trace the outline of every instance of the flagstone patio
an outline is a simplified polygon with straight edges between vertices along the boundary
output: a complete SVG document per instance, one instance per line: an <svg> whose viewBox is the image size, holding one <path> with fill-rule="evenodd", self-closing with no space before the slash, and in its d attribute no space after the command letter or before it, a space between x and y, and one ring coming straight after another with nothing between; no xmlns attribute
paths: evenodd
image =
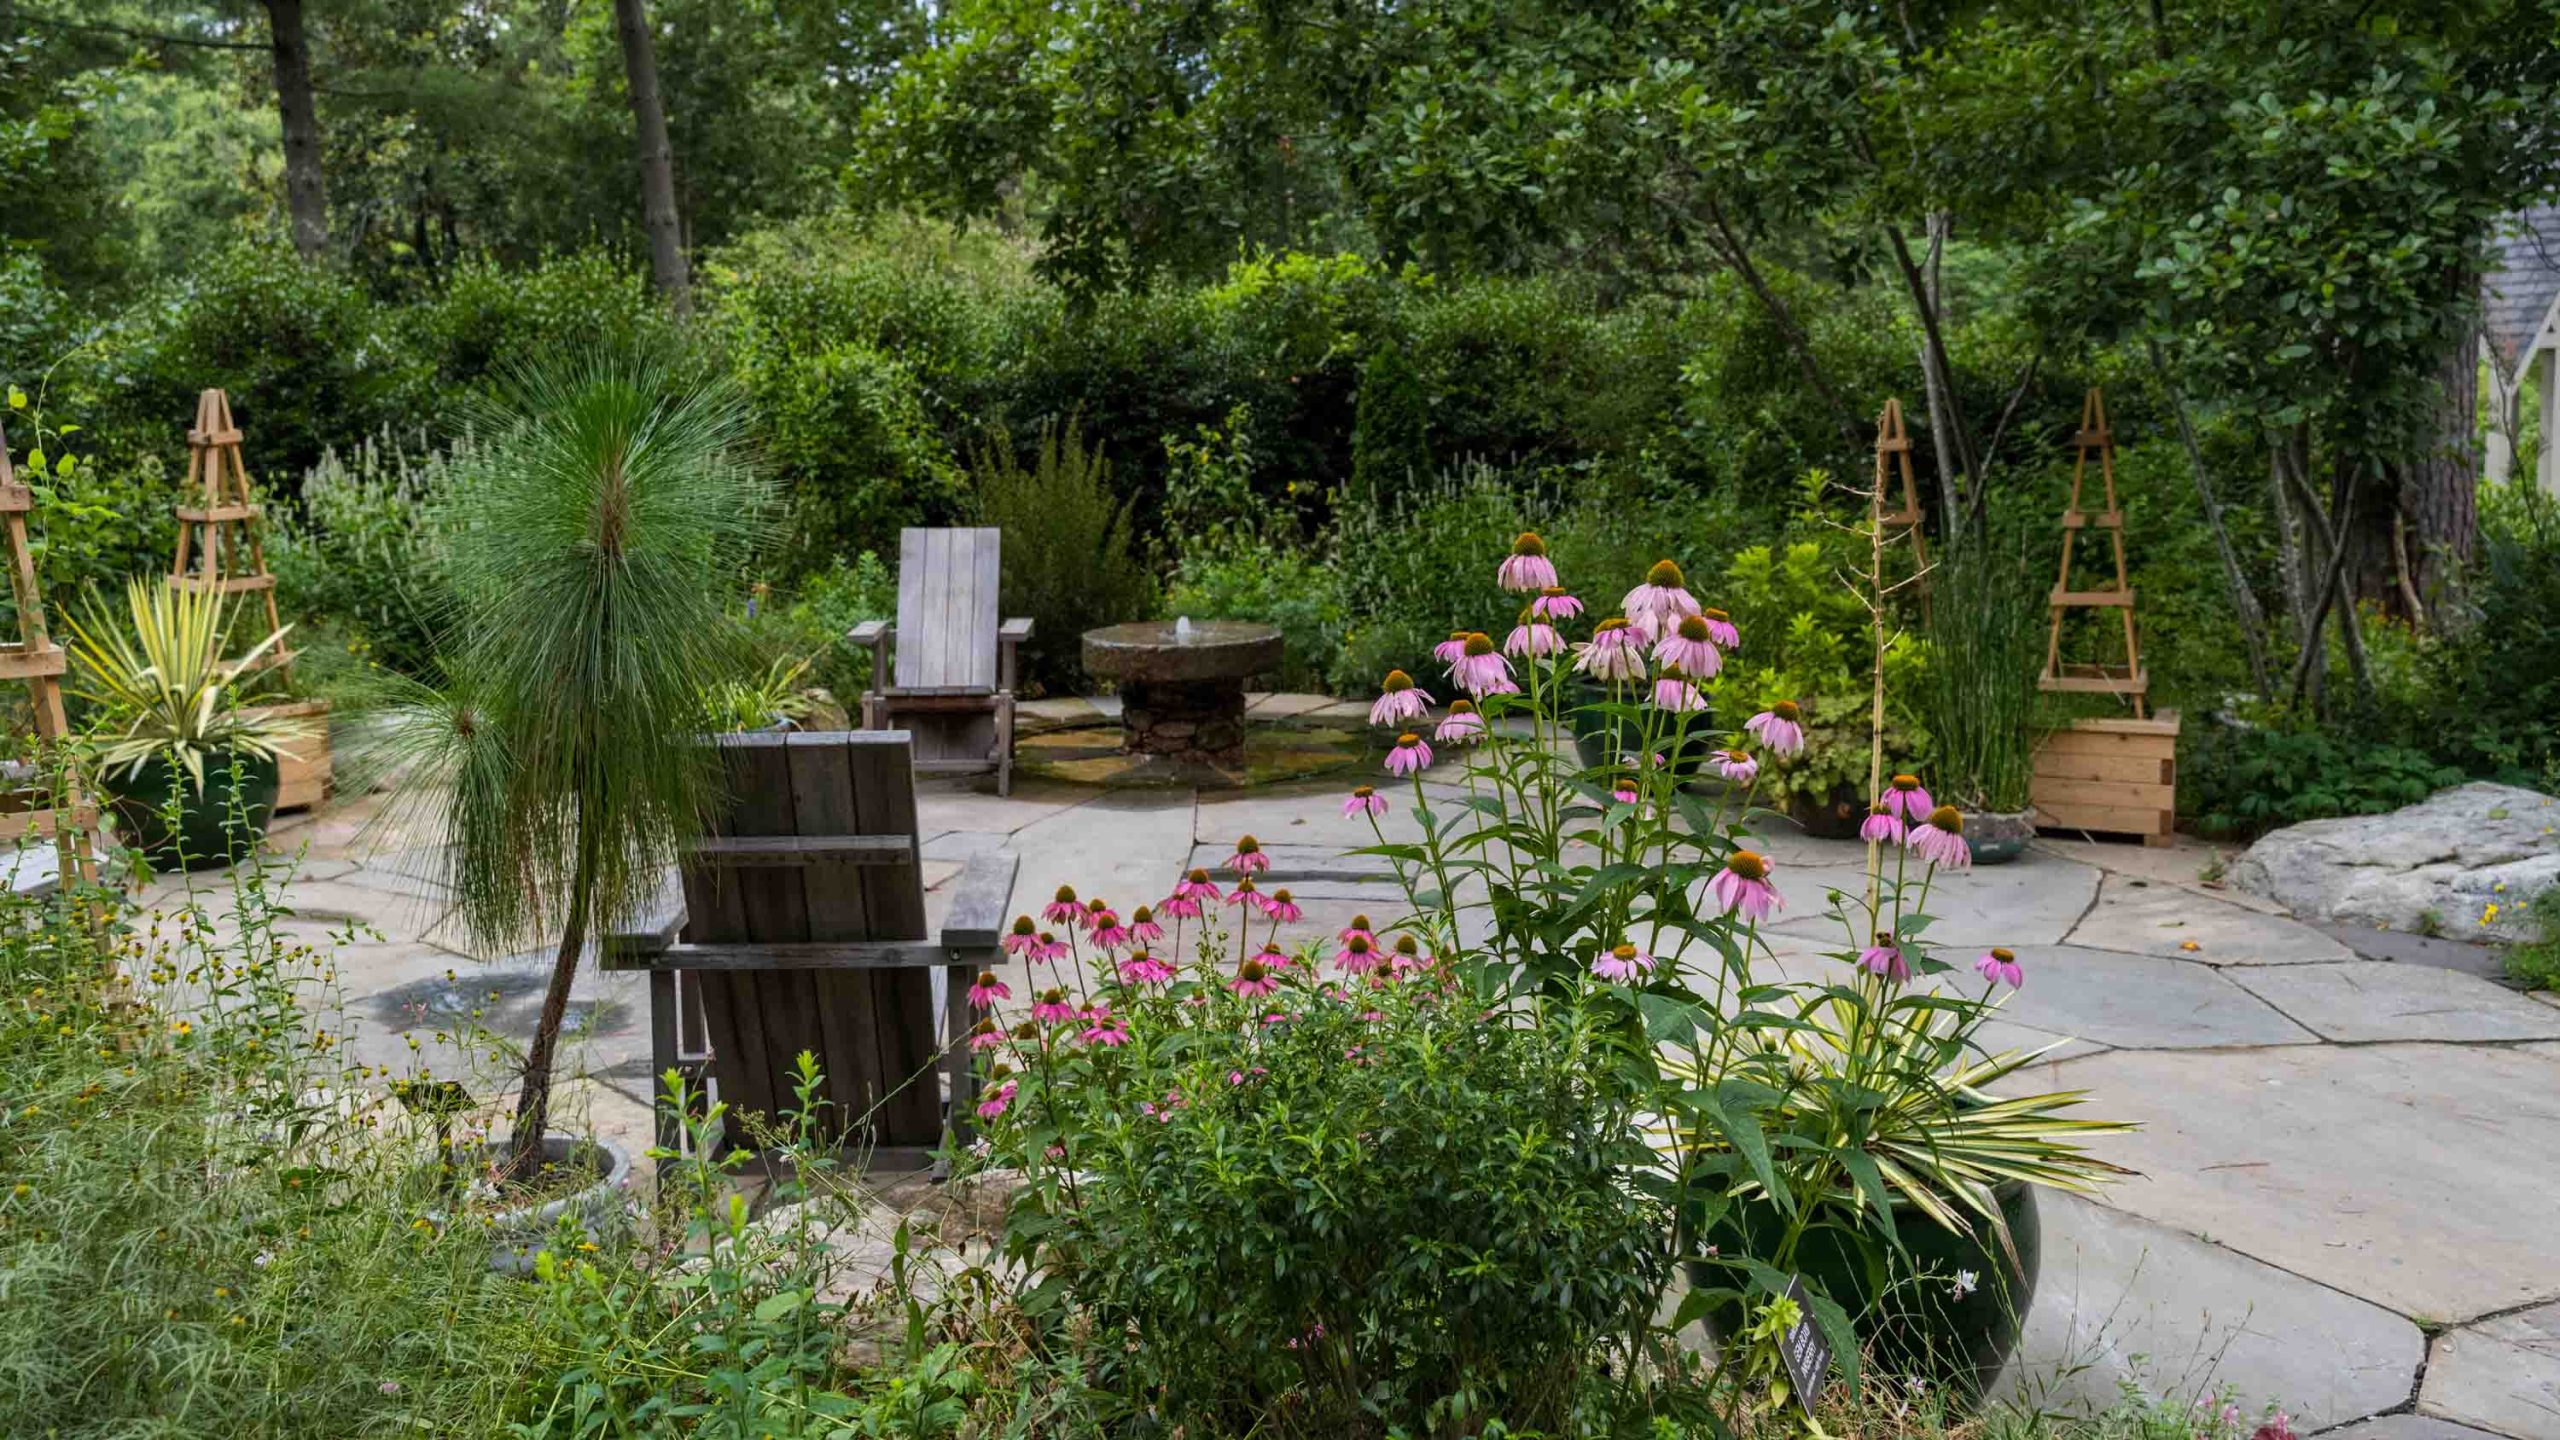
<svg viewBox="0 0 2560 1440"><path fill-rule="evenodd" d="M2228 1388L2245 1409L2280 1402L2304 1434L2331 1427L2360 1440L2467 1436L2560 1437L2560 1249L2546 1234L2560 1182L2560 1003L2495 984L2469 946L2434 949L2311 927L2206 879L2218 857L2199 843L2155 849L2043 839L2017 864L1939 879L1932 905L1942 943L2014 947L2029 975L2001 1021L2003 1043L2068 1041L2032 1071L2037 1083L2092 1090L2091 1112L2139 1121L2140 1130L2100 1142L2105 1157L2135 1172L2095 1202L2045 1196L2043 1278L2008 1393L2054 1409L2115 1400L2122 1378L2178 1396ZM1004 799L973 782L921 781L918 807L933 919L967 856L996 847L1022 856L1015 908L1031 909L1061 883L1132 906L1162 895L1185 866L1216 864L1249 831L1275 858L1263 887L1288 886L1308 913L1281 936L1329 934L1356 912L1393 915L1397 894L1377 862L1341 853L1373 839L1368 823L1341 816L1339 775L1254 788L1120 790L1027 777ZM474 1025L502 1037L528 1035L549 957L473 960L443 916L431 856L369 825L375 804L361 800L278 825L272 846L294 869L292 933L345 936L336 974L357 1057L401 1074L423 1064L495 1098L508 1068L462 1042ZM646 1146L649 1084L644 986L588 968L577 985L566 1101L601 1132ZM1856 887L1861 847L1782 832L1763 837L1790 909L1769 936L1791 973L1824 964L1823 887ZM1266 697L1272 716L1324 711L1316 697ZM1410 804L1399 799L1388 833L1410 836ZM163 880L146 897L166 907L182 886ZM220 911L220 877L196 882ZM1031 988L1018 966L1007 978L1018 998Z"/></svg>

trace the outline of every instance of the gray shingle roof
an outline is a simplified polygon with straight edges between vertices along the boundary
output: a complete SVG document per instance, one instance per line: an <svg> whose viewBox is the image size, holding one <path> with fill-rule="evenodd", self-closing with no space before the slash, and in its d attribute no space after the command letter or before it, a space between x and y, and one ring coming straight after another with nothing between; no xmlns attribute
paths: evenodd
<svg viewBox="0 0 2560 1440"><path fill-rule="evenodd" d="M2560 294L2560 206L2530 208L2513 217L2493 246L2492 270L2482 283L2484 328L2502 367L2512 371L2530 347Z"/></svg>

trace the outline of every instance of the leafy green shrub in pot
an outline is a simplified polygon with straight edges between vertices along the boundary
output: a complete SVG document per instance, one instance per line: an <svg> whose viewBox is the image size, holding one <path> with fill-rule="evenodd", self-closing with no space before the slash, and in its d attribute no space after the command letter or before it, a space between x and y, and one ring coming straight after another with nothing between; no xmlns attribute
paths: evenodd
<svg viewBox="0 0 2560 1440"><path fill-rule="evenodd" d="M283 630L269 635L236 661L223 657L232 617L224 597L135 577L126 584L127 617L121 622L94 604L70 616L71 695L94 706L107 732L97 749L100 777L125 835L152 861L185 868L230 862L253 847L271 817L276 797L278 756L308 734L302 722L242 707L274 684L275 671L260 664L283 642Z"/></svg>
<svg viewBox="0 0 2560 1440"><path fill-rule="evenodd" d="M1973 814L1972 819L1998 817L1998 830L1975 824L1966 832L1979 860L2014 859L2032 830L2021 814L2029 808L2040 697L2039 680L2050 612L2025 572L2024 559L1977 539L1948 547L1934 569L1924 623L1928 652L1917 679L1921 709L1936 753L1932 771L1942 795Z"/></svg>

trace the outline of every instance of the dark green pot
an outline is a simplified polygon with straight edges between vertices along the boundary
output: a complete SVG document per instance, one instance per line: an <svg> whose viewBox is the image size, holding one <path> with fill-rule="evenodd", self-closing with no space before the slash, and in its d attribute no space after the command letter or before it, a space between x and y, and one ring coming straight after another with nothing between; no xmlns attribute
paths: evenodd
<svg viewBox="0 0 2560 1440"><path fill-rule="evenodd" d="M2015 812L1978 812L1965 814L1963 833L1973 862L1978 865L2009 863L2021 857L2035 834L2031 810Z"/></svg>
<svg viewBox="0 0 2560 1440"><path fill-rule="evenodd" d="M146 762L138 772L128 765L111 768L102 781L123 838L156 868L187 870L231 865L252 852L269 827L278 794L278 767L275 760L228 751L206 757L205 784L200 794L185 774L164 758ZM174 793L175 815L169 813Z"/></svg>
<svg viewBox="0 0 2560 1440"><path fill-rule="evenodd" d="M1868 815L1868 807L1856 789L1844 785L1836 788L1827 796L1791 795L1786 802L1785 813L1799 828L1812 837L1830 839L1856 839Z"/></svg>
<svg viewBox="0 0 2560 1440"><path fill-rule="evenodd" d="M1994 1190L2014 1247L2014 1256L1982 1225L1969 1237L1948 1231L1906 1205L1897 1205L1894 1220L1908 1255L1881 1266L1837 1229L1810 1229L1798 1244L1795 1267L1848 1311L1872 1363L1891 1376L1924 1378L1961 1405L1976 1403L2013 1352L2036 1285L2040 1262L2040 1230L2031 1186L2013 1181ZM1728 1254L1774 1255L1786 1231L1786 1219L1771 1202L1757 1200L1737 1204L1706 1237ZM1726 1306L1706 1319L1719 1341L1738 1327L1737 1307ZM1689 1277L1694 1285L1730 1284L1723 1274L1693 1264ZM1954 1278L1967 1271L1975 1278L1970 1291L1959 1297Z"/></svg>

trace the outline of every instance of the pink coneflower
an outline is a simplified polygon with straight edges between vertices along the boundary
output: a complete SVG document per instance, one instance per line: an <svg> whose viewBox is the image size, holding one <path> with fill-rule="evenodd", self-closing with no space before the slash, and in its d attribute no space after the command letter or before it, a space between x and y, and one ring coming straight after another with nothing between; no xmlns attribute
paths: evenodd
<svg viewBox="0 0 2560 1440"><path fill-rule="evenodd" d="M1053 932L1041 931L1036 946L1026 955L1028 960L1036 962L1052 962L1067 958L1070 952L1068 943L1057 938Z"/></svg>
<svg viewBox="0 0 2560 1440"><path fill-rule="evenodd" d="M1699 613L1706 624L1710 640L1728 650L1737 649L1739 645L1739 632L1727 612L1709 606Z"/></svg>
<svg viewBox="0 0 2560 1440"><path fill-rule="evenodd" d="M1676 562L1666 559L1657 562L1648 572L1644 582L1627 593L1621 606L1631 626L1649 644L1671 630L1682 617L1699 614L1699 604L1686 589L1684 576Z"/></svg>
<svg viewBox="0 0 2560 1440"><path fill-rule="evenodd" d="M1863 968L1893 983L1907 982L1912 974L1901 948L1888 936L1878 933L1873 944L1861 951L1857 963Z"/></svg>
<svg viewBox="0 0 2560 1440"><path fill-rule="evenodd" d="M1534 618L1552 621L1572 619L1581 615L1584 607L1580 600L1559 587L1552 586L1544 588L1528 609Z"/></svg>
<svg viewBox="0 0 2560 1440"><path fill-rule="evenodd" d="M1158 908L1162 913L1180 918L1197 918L1203 913L1200 901L1176 895L1168 897L1159 904Z"/></svg>
<svg viewBox="0 0 2560 1440"><path fill-rule="evenodd" d="M1992 947L1976 960L1975 969L1986 981L2005 984L2014 989L2022 984L2022 970L2013 952L2006 948Z"/></svg>
<svg viewBox="0 0 2560 1440"><path fill-rule="evenodd" d="M1523 531L1515 540L1511 553L1498 565L1497 580L1503 589L1522 593L1534 592L1557 585L1559 577L1546 551L1545 543L1536 533Z"/></svg>
<svg viewBox="0 0 2560 1440"><path fill-rule="evenodd" d="M1018 956L1024 955L1037 948L1039 941L1036 925L1029 915L1019 915L1001 942L1001 948L1008 953Z"/></svg>
<svg viewBox="0 0 2560 1440"><path fill-rule="evenodd" d="M1128 981L1144 984L1162 983L1173 979L1177 973L1173 966L1152 956L1150 952L1142 949L1133 952L1119 967L1119 973Z"/></svg>
<svg viewBox="0 0 2560 1440"><path fill-rule="evenodd" d="M1638 681L1644 678L1647 669L1642 638L1625 619L1613 617L1599 622L1591 640L1576 646L1575 670L1595 680L1611 682Z"/></svg>
<svg viewBox="0 0 2560 1440"><path fill-rule="evenodd" d="M1220 892L1204 869L1192 868L1177 885L1164 908L1170 913L1199 915L1198 903L1203 901L1214 902L1220 898ZM1191 902L1192 908L1187 911L1174 911L1171 907L1174 900Z"/></svg>
<svg viewBox="0 0 2560 1440"><path fill-rule="evenodd" d="M1354 915L1348 925L1338 933L1338 939L1346 944L1355 936L1374 944L1376 939L1368 916L1364 913Z"/></svg>
<svg viewBox="0 0 2560 1440"><path fill-rule="evenodd" d="M1482 715L1469 700L1459 699L1452 702L1433 735L1443 745L1463 745L1475 743L1485 737L1486 725Z"/></svg>
<svg viewBox="0 0 2560 1440"><path fill-rule="evenodd" d="M1860 839L1872 843L1902 844L1905 839L1906 831L1903 821L1879 800L1871 806L1870 815L1860 828Z"/></svg>
<svg viewBox="0 0 2560 1440"><path fill-rule="evenodd" d="M1346 974L1365 974L1385 962L1372 939L1364 934L1355 934L1345 939L1333 962L1336 968Z"/></svg>
<svg viewBox="0 0 2560 1440"><path fill-rule="evenodd" d="M1012 998L1010 990L992 971L981 970L967 993L967 1001L973 1008L984 1009L990 1008L996 1000Z"/></svg>
<svg viewBox="0 0 2560 1440"><path fill-rule="evenodd" d="M1611 791L1612 799L1618 803L1630 805L1636 804L1640 798L1639 793L1630 783L1622 782Z"/></svg>
<svg viewBox="0 0 2560 1440"><path fill-rule="evenodd" d="M1346 818L1358 815L1366 815L1372 817L1383 816L1389 810L1389 802L1370 785L1357 786L1344 800L1341 813Z"/></svg>
<svg viewBox="0 0 2560 1440"><path fill-rule="evenodd" d="M1127 1043L1130 1037L1125 1021L1113 1017L1108 1002L1098 1002L1081 1014L1080 1018L1087 1023L1080 1037L1087 1043L1109 1048L1116 1048Z"/></svg>
<svg viewBox="0 0 2560 1440"><path fill-rule="evenodd" d="M1933 800L1914 775L1897 774L1892 777L1885 791L1879 798L1880 803L1905 822L1915 825L1924 822L1935 808Z"/></svg>
<svg viewBox="0 0 2560 1440"><path fill-rule="evenodd" d="M1247 834L1238 839L1234 852L1226 862L1226 868L1240 876L1247 876L1267 870L1270 866L1269 857L1262 850L1254 836Z"/></svg>
<svg viewBox="0 0 2560 1440"><path fill-rule="evenodd" d="M1433 652L1436 659L1446 666L1455 666L1465 653L1465 646L1469 631L1452 631L1447 639L1434 647Z"/></svg>
<svg viewBox="0 0 2560 1440"><path fill-rule="evenodd" d="M1737 849L1729 856L1725 866L1709 883L1710 891L1719 903L1753 921L1764 919L1774 910L1783 909L1783 901L1769 879L1771 868L1766 858L1756 852Z"/></svg>
<svg viewBox="0 0 2560 1440"><path fill-rule="evenodd" d="M1041 918L1045 921L1057 925L1077 924L1081 921L1083 912L1072 886L1060 885L1056 891L1052 901L1041 911Z"/></svg>
<svg viewBox="0 0 2560 1440"><path fill-rule="evenodd" d="M1018 1082L1008 1079L989 1089L976 1107L976 1113L983 1120L993 1120L1002 1116L1007 1110L1018 1089Z"/></svg>
<svg viewBox="0 0 2560 1440"><path fill-rule="evenodd" d="M1271 968L1258 959L1248 959L1240 966L1236 976L1227 987L1237 995L1248 998L1264 996L1277 990L1278 982Z"/></svg>
<svg viewBox="0 0 2560 1440"><path fill-rule="evenodd" d="M1745 751L1727 749L1715 752L1716 769L1721 777L1732 783L1747 785L1755 781L1759 768L1758 761Z"/></svg>
<svg viewBox="0 0 2560 1440"><path fill-rule="evenodd" d="M1695 713L1704 711L1709 707L1702 692L1674 668L1666 667L1665 672L1655 681L1651 701L1656 708L1673 713Z"/></svg>
<svg viewBox="0 0 2560 1440"><path fill-rule="evenodd" d="M1131 914L1130 933L1133 941L1143 944L1162 939L1164 932L1163 927L1154 917L1151 907L1140 904Z"/></svg>
<svg viewBox="0 0 2560 1440"><path fill-rule="evenodd" d="M1783 757L1800 754L1804 747L1801 709L1793 700L1781 700L1774 703L1768 710L1758 713L1745 722L1744 730L1757 738L1770 753Z"/></svg>
<svg viewBox="0 0 2560 1440"><path fill-rule="evenodd" d="M974 1053L1002 1046L1007 1035L994 1024L993 1019L982 1018L970 1032L969 1047Z"/></svg>
<svg viewBox="0 0 2560 1440"><path fill-rule="evenodd" d="M1409 934L1399 934L1396 938L1392 951L1387 959L1391 972L1400 973L1419 968L1431 963L1432 957L1421 952L1415 938Z"/></svg>
<svg viewBox="0 0 2560 1440"><path fill-rule="evenodd" d="M1451 667L1452 681L1476 697L1494 693L1516 693L1517 687L1510 677L1508 662L1496 650L1491 639L1480 631L1467 635L1461 656Z"/></svg>
<svg viewBox="0 0 2560 1440"><path fill-rule="evenodd" d="M1098 928L1105 917L1111 915L1111 907L1102 899L1098 897L1089 901L1080 923L1089 932Z"/></svg>
<svg viewBox="0 0 2560 1440"><path fill-rule="evenodd" d="M1655 958L1630 943L1623 943L1596 956L1590 966L1592 973L1603 979L1618 983L1633 984L1649 975L1656 963Z"/></svg>
<svg viewBox="0 0 2560 1440"><path fill-rule="evenodd" d="M1289 889L1282 887L1273 891L1263 903L1262 908L1267 917L1279 923L1294 923L1303 918L1303 909L1295 902Z"/></svg>
<svg viewBox="0 0 2560 1440"><path fill-rule="evenodd" d="M1054 1024L1075 1020L1078 1015L1077 1007L1068 999L1062 989L1053 987L1042 992L1032 1009L1033 1018L1042 1023Z"/></svg>
<svg viewBox="0 0 2560 1440"><path fill-rule="evenodd" d="M1249 876L1238 880L1235 886L1226 897L1224 903L1230 906L1247 906L1249 912L1260 912L1264 902L1263 897Z"/></svg>
<svg viewBox="0 0 2560 1440"><path fill-rule="evenodd" d="M1679 618L1654 646L1653 657L1665 666L1697 678L1711 678L1721 671L1722 655L1710 638L1706 622L1699 615L1687 615Z"/></svg>
<svg viewBox="0 0 2560 1440"><path fill-rule="evenodd" d="M1090 938L1094 944L1105 950L1116 950L1130 943L1132 939L1131 932L1121 922L1116 913L1105 911L1096 916Z"/></svg>
<svg viewBox="0 0 2560 1440"><path fill-rule="evenodd" d="M1417 733L1409 732L1400 735L1384 762L1385 770L1399 777L1411 777L1430 765L1433 758L1430 748Z"/></svg>
<svg viewBox="0 0 2560 1440"><path fill-rule="evenodd" d="M1515 658L1536 659L1562 653L1567 646L1554 627L1541 620L1531 619L1516 626L1506 639L1503 647L1506 654Z"/></svg>
<svg viewBox="0 0 2560 1440"><path fill-rule="evenodd" d="M1960 812L1954 806L1940 805L1930 811L1926 820L1910 832L1910 845L1913 851L1932 863L1953 870L1969 869L1971 861L1970 847L1963 837L1963 820Z"/></svg>
<svg viewBox="0 0 2560 1440"><path fill-rule="evenodd" d="M1382 683L1382 693L1373 705L1369 714L1370 724L1377 726L1393 725L1427 715L1433 697L1415 685L1408 673L1399 668L1388 671Z"/></svg>

